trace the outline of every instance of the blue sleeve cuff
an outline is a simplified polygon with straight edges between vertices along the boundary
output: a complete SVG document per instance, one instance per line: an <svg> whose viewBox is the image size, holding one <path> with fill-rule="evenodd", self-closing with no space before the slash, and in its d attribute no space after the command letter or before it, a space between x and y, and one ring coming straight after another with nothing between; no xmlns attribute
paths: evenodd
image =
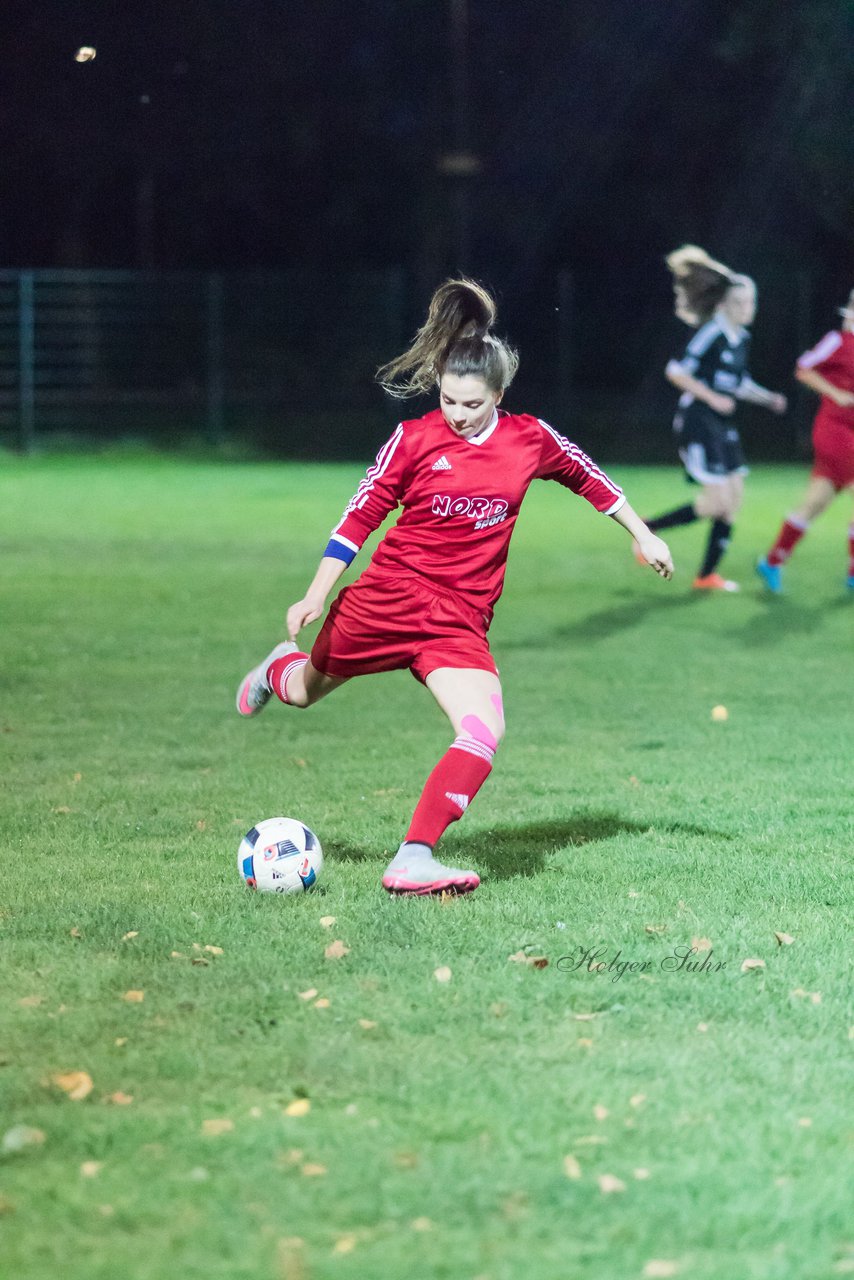
<svg viewBox="0 0 854 1280"><path fill-rule="evenodd" d="M333 536L328 543L324 552L324 557L335 558L341 560L348 565L352 562L357 553L357 549Z"/></svg>

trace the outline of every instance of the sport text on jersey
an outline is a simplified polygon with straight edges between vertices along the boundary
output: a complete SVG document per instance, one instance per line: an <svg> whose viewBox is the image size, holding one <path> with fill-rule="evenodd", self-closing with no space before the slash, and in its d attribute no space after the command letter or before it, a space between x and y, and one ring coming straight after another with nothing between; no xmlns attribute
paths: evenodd
<svg viewBox="0 0 854 1280"><path fill-rule="evenodd" d="M432 513L444 517L467 516L475 521L474 529L490 527L503 521L508 513L509 505L506 500L499 498L490 499L485 497L453 497L435 494L432 503Z"/></svg>

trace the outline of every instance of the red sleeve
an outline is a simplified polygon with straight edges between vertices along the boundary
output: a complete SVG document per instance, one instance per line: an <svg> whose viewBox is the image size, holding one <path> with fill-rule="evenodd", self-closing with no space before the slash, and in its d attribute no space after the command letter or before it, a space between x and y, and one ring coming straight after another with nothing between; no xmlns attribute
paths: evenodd
<svg viewBox="0 0 854 1280"><path fill-rule="evenodd" d="M797 367L801 369L820 369L829 362L842 343L842 338L838 331L830 331L819 342L816 346L803 354L797 361Z"/></svg>
<svg viewBox="0 0 854 1280"><path fill-rule="evenodd" d="M367 538L400 502L404 488L406 473L406 454L403 424L400 424L387 442L380 449L375 462L367 471L355 494L346 507L342 517L331 533L331 539L355 554Z"/></svg>
<svg viewBox="0 0 854 1280"><path fill-rule="evenodd" d="M541 456L537 474L539 478L554 480L587 499L599 512L611 515L620 509L626 500L622 490L577 446L561 435L543 420L537 419L542 432Z"/></svg>

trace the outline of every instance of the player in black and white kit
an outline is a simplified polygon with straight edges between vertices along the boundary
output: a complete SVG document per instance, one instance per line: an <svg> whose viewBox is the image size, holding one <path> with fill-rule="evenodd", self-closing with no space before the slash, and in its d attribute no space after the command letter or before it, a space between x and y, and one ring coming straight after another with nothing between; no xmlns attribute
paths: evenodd
<svg viewBox="0 0 854 1280"><path fill-rule="evenodd" d="M739 585L722 577L716 570L731 538L733 518L741 506L746 465L739 434L732 418L738 400L747 400L782 414L787 408L786 396L763 389L751 379L748 370L750 339L748 328L756 313L756 287L749 277L735 274L700 249L689 245L671 253L666 260L674 279L676 316L698 329L680 360L670 360L664 375L682 392L673 424L680 456L689 481L702 487L697 499L646 522L655 531L708 519L712 522L704 559L693 584L694 589L736 591Z"/></svg>

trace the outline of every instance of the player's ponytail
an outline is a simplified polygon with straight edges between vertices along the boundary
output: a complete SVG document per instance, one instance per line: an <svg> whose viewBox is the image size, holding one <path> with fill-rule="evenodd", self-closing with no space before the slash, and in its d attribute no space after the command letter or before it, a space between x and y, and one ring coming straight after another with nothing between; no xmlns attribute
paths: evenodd
<svg viewBox="0 0 854 1280"><path fill-rule="evenodd" d="M401 355L379 368L376 379L391 396L402 399L429 391L446 371L463 376L471 374L481 377L494 392L501 392L510 384L518 366L518 356L508 345L491 333L497 314L495 302L487 290L475 282L464 278L445 281L433 294L424 325L418 330L410 347Z"/></svg>
<svg viewBox="0 0 854 1280"><path fill-rule="evenodd" d="M736 276L729 268L711 258L702 248L694 245L685 245L667 255L665 260L674 280L675 314L685 322L695 327L707 321L733 285L740 283L741 278Z"/></svg>

